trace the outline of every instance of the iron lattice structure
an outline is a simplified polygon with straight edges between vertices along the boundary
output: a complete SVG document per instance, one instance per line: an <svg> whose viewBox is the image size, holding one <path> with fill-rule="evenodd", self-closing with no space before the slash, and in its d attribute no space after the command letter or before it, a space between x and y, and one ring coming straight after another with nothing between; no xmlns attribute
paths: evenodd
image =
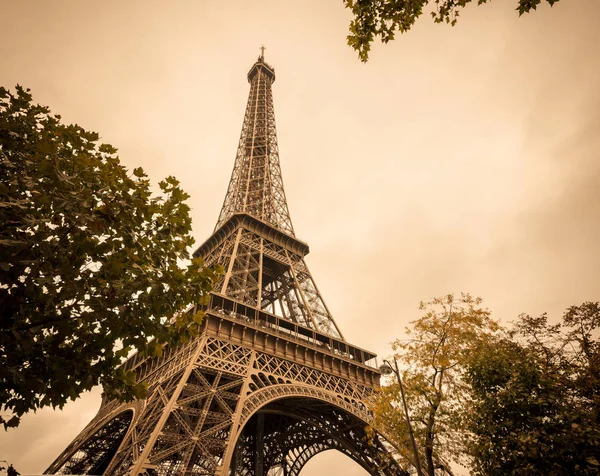
<svg viewBox="0 0 600 476"><path fill-rule="evenodd" d="M160 358L130 357L124 366L135 371L138 380L148 382L148 398L128 404L103 399L99 413L52 464L45 473L68 474L149 475L297 475L314 455L333 448L349 456L372 475L408 474L395 463L383 438L366 432L370 417L364 402L379 384L379 373L372 365L376 355L346 342L324 302L304 261L309 246L295 237L285 197L279 161L271 86L276 74L261 55L248 74L250 92L234 168L220 216L213 234L195 253L209 265L221 263L227 271L211 296L199 337L188 344L166 350Z"/></svg>

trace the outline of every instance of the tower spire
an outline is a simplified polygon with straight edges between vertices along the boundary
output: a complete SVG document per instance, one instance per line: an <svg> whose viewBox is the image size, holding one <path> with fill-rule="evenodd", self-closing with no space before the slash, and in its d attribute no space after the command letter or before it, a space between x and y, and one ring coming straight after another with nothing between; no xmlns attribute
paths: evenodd
<svg viewBox="0 0 600 476"><path fill-rule="evenodd" d="M248 80L250 84L250 90L233 171L221 212L215 230L221 226L234 214L245 213L270 224L287 234L295 236L287 205L280 167L272 91L271 87L275 79L275 70L264 61L264 47L261 47L261 55L248 73Z"/></svg>

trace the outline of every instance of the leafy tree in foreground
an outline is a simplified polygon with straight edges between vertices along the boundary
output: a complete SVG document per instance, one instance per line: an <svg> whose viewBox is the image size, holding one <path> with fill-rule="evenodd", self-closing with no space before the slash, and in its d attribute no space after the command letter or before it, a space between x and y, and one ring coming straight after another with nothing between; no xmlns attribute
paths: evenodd
<svg viewBox="0 0 600 476"><path fill-rule="evenodd" d="M350 9L354 17L349 27L350 33L347 38L348 45L358 52L360 60L366 63L372 42L378 36L384 44L394 39L396 32L402 33L407 32L421 15L426 7L430 4L436 6L431 15L436 23L445 22L455 26L461 9L473 0L344 0L345 7ZM545 2L551 6L560 0L517 0L517 10L520 15L534 11L540 3ZM488 0L477 0L479 6Z"/></svg>
<svg viewBox="0 0 600 476"><path fill-rule="evenodd" d="M470 361L466 379L472 389L472 402L467 407L472 435L470 451L474 459L474 473L482 475L528 474L560 475L600 474L600 307L598 303L587 303L569 308L565 313L562 325L548 325L546 314L536 318L523 314L508 335L494 343L484 342Z"/></svg>
<svg viewBox="0 0 600 476"><path fill-rule="evenodd" d="M481 307L482 300L463 293L459 299L449 295L420 305L425 314L419 319L411 323L411 328L407 329L408 339L395 341L392 345L401 366L404 389L423 470L427 475L442 474L452 474L450 463L454 461L464 462L464 455L462 419L462 403L468 396L468 388L462 379L465 363L472 350L481 342L487 342L498 330L498 324L491 319L489 311ZM411 451L410 438L400 400L399 386L395 377L391 384L382 388L372 403L375 427L383 431L400 450L400 457L405 467L413 465L414 459Z"/></svg>
<svg viewBox="0 0 600 476"><path fill-rule="evenodd" d="M141 168L135 169L131 176L120 163L112 146L98 143L98 135L75 125L65 125L45 107L33 104L31 95L18 85L15 94L0 87L0 288L0 420L6 427L17 426L23 413L46 406L59 407L100 383L111 396L126 399L143 396L146 388L118 366L133 349L151 355L160 355L164 344L176 345L196 334L202 315L182 312L189 306L205 300L216 277L214 271L195 261L185 267L181 264L189 259L188 249L193 243L187 197L174 177L169 177L160 183L161 195L151 195L149 181Z"/></svg>

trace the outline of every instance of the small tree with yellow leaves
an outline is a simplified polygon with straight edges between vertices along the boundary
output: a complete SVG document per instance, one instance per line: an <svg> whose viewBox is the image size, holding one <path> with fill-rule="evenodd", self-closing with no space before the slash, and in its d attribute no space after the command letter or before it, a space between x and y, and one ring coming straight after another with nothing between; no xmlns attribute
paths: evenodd
<svg viewBox="0 0 600 476"><path fill-rule="evenodd" d="M449 295L420 304L420 308L424 314L407 328L407 339L399 339L393 342L394 358L398 360L410 419L413 429L423 472L430 476L437 474L453 474L450 462L466 463L462 409L464 400L469 398L468 388L463 379L465 366L471 353L476 346L494 336L500 329L498 324L491 319L490 312L482 306L482 300L462 293L459 298ZM415 458L411 450L409 430L401 403L399 381L393 374L388 385L384 386L372 401L375 428L387 435L398 449L401 461L406 467L415 466Z"/></svg>

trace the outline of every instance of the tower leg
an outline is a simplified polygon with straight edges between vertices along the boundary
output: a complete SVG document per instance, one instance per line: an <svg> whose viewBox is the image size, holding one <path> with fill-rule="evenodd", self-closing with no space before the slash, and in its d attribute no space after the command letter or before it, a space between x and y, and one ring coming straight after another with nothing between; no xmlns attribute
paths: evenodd
<svg viewBox="0 0 600 476"><path fill-rule="evenodd" d="M264 476L264 414L260 412L257 416L256 438L255 453L255 476Z"/></svg>

